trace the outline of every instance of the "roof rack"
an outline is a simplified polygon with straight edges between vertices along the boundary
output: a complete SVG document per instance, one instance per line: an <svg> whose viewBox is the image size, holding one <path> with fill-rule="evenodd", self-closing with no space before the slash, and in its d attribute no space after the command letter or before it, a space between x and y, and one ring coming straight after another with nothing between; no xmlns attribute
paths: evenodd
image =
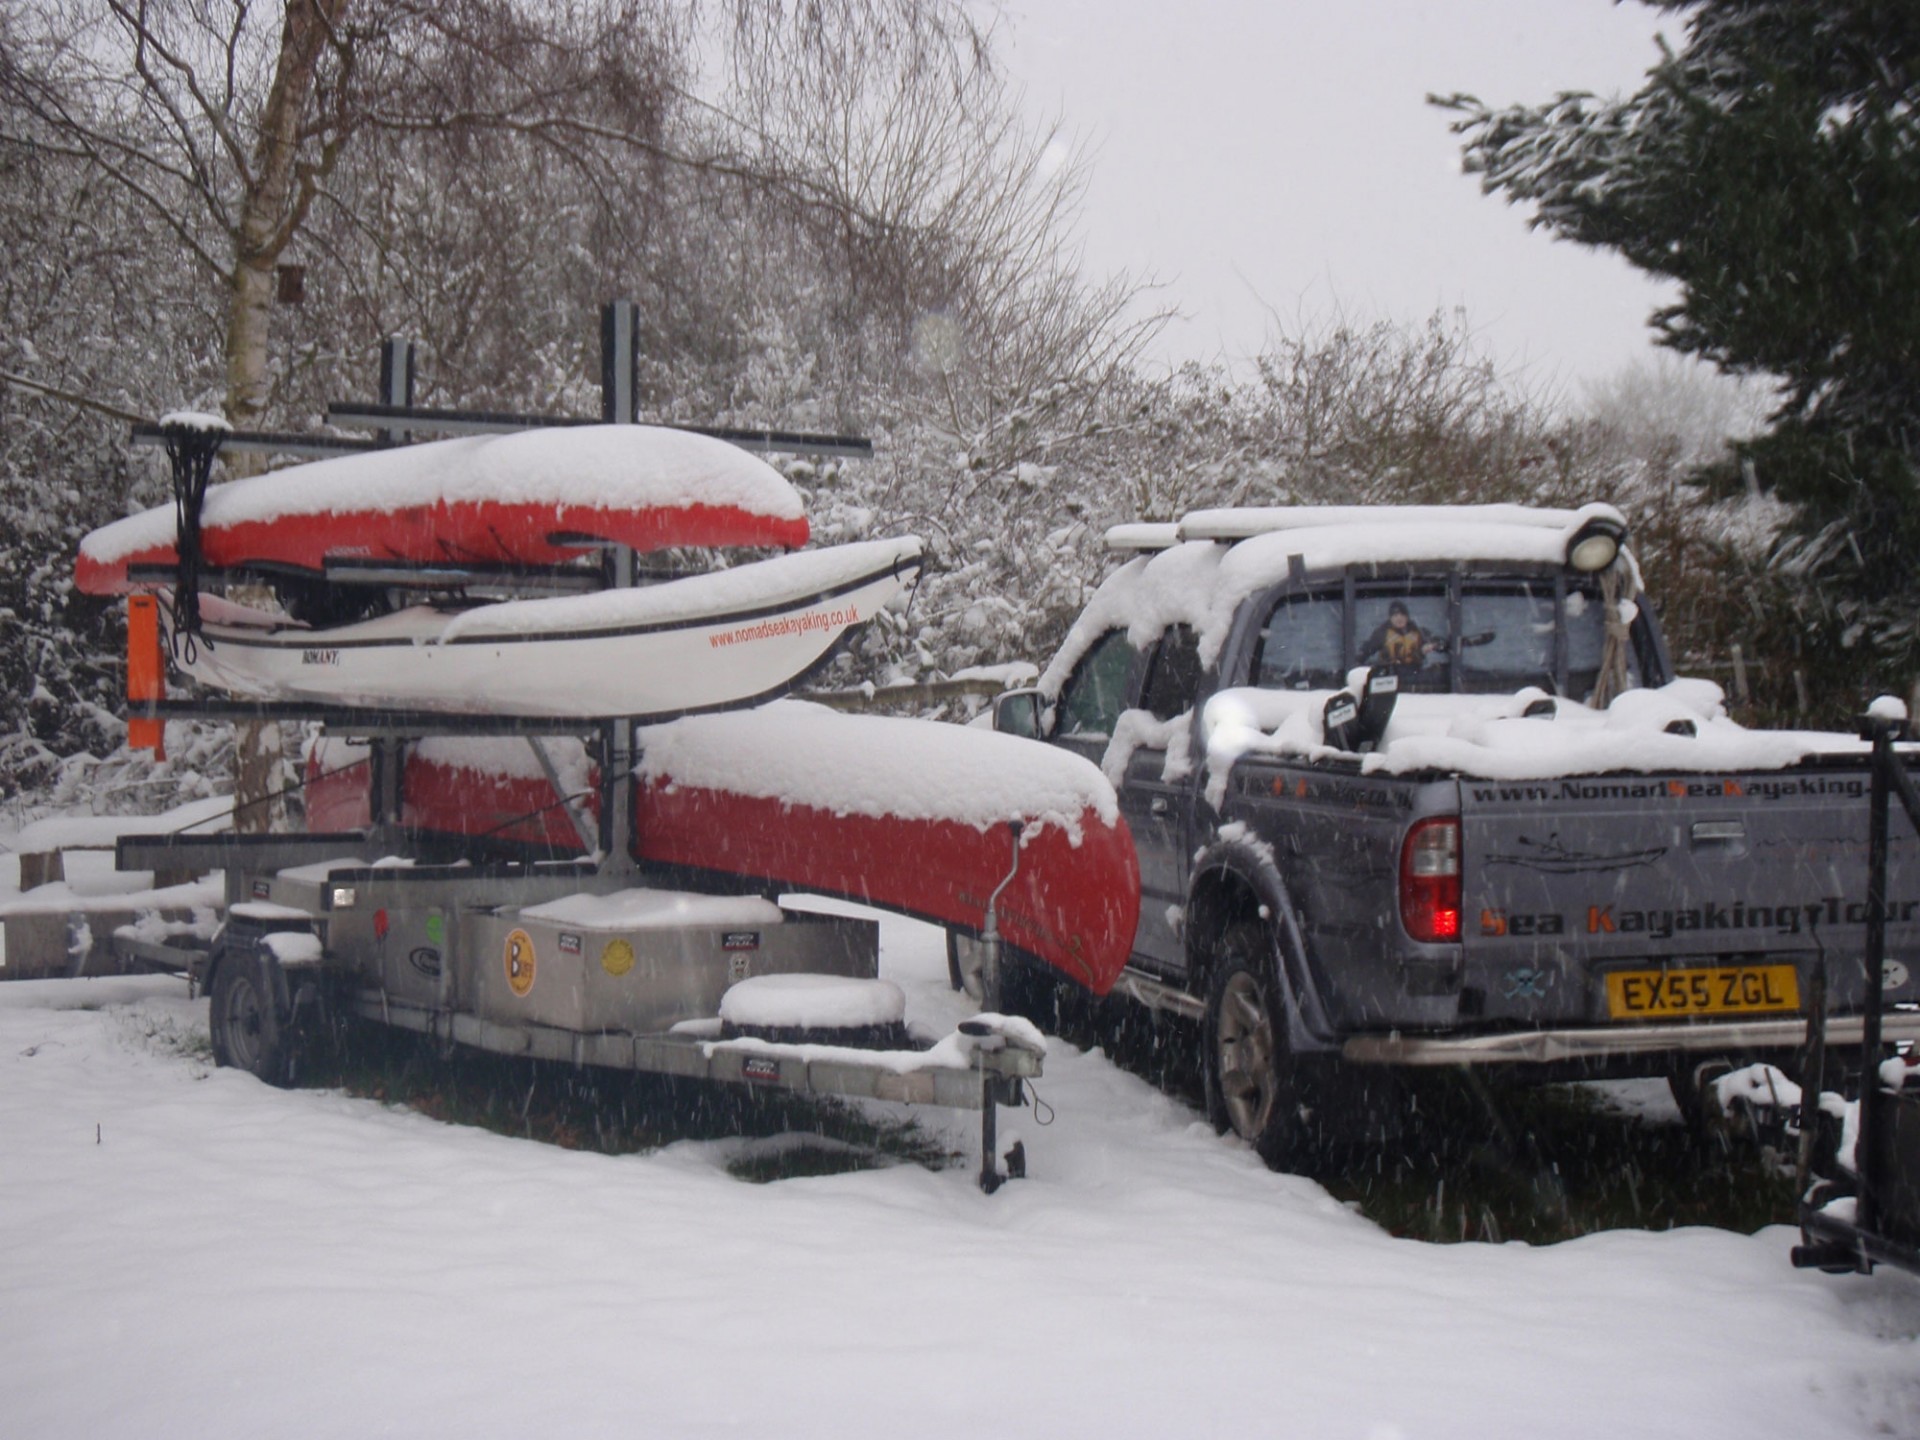
<svg viewBox="0 0 1920 1440"><path fill-rule="evenodd" d="M1103 535L1103 545L1106 550L1117 552L1153 552L1172 548L1181 538L1178 524L1170 522L1137 522L1112 526Z"/></svg>
<svg viewBox="0 0 1920 1440"><path fill-rule="evenodd" d="M1345 525L1377 525L1385 523L1432 524L1476 524L1567 530L1598 508L1617 516L1609 507L1588 506L1578 510L1503 504L1479 505L1343 506L1281 506L1219 508L1190 512L1176 525L1178 540L1237 541L1277 531Z"/></svg>

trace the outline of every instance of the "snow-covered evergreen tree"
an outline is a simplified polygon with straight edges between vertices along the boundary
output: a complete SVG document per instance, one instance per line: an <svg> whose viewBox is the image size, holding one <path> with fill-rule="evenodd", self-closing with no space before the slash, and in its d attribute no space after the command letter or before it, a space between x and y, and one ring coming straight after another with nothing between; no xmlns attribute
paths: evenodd
<svg viewBox="0 0 1920 1440"><path fill-rule="evenodd" d="M1799 508L1778 564L1795 585L1802 624L1837 654L1851 646L1847 678L1903 687L1920 661L1920 579L1912 558L1920 546L1920 6L1902 0L1647 0L1686 22L1686 43L1650 71L1645 86L1625 99L1566 93L1545 106L1493 109L1466 95L1442 102L1459 112L1466 167L1490 190L1533 209L1533 222L1566 239L1617 250L1638 267L1680 282L1681 298L1652 317L1663 343L1738 375L1769 374L1783 381L1782 402L1768 431L1742 444L1715 478L1729 488L1745 474Z"/></svg>

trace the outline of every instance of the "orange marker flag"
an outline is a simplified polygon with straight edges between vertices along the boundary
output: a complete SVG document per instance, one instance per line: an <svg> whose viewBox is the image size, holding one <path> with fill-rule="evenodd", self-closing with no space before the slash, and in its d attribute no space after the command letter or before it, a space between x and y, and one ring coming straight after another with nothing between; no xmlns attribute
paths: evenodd
<svg viewBox="0 0 1920 1440"><path fill-rule="evenodd" d="M127 694L130 706L137 707L161 699L164 694L164 665L157 600L152 594L134 594L128 599L128 643ZM159 718L144 718L136 716L128 720L128 743L131 748L151 749L156 760L164 759L164 721Z"/></svg>

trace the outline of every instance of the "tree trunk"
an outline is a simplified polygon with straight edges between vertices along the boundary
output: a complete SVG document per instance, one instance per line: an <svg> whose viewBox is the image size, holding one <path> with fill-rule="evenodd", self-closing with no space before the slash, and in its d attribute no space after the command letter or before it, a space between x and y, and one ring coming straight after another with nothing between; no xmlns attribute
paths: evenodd
<svg viewBox="0 0 1920 1440"><path fill-rule="evenodd" d="M279 57L245 182L235 235L225 345L227 418L238 428L258 427L272 395L269 345L277 263L304 218L311 196L310 183L298 173L301 132L313 99L318 65L350 0L287 0ZM235 829L246 834L286 828L286 806L277 793L285 741L279 724L250 722L235 727ZM229 474L259 473L259 456L248 453L229 457ZM234 592L243 603L271 602L270 593L253 586Z"/></svg>

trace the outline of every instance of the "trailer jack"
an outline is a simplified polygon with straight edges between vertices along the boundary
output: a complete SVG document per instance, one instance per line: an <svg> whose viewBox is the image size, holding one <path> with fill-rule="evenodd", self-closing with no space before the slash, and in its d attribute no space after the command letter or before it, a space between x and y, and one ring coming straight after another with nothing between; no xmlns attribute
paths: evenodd
<svg viewBox="0 0 1920 1440"><path fill-rule="evenodd" d="M1016 1140L1005 1156L1005 1171L1001 1171L997 1148L997 1112L1000 1105L1015 1107L1025 1104L1023 1080L982 1064L980 1070L981 1148L980 1188L988 1195L994 1194L1007 1180L1025 1178L1025 1153L1023 1143ZM1006 1036L988 1021L976 1019L961 1022L957 1030L972 1041L977 1055L997 1053L1007 1047Z"/></svg>

